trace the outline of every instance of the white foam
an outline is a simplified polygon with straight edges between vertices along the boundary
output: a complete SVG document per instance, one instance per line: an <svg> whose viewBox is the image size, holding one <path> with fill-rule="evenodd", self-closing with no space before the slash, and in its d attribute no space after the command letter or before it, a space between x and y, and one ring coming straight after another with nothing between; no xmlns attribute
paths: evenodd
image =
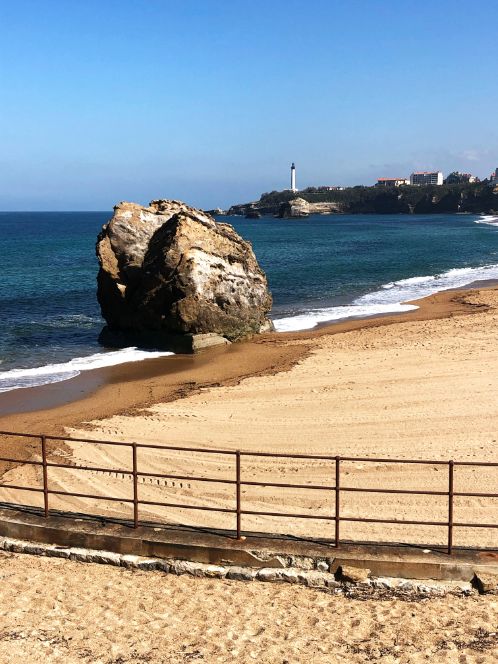
<svg viewBox="0 0 498 664"><path fill-rule="evenodd" d="M86 357L75 358L65 363L48 365L26 369L13 369L8 371L0 372L0 393L16 389L32 387L63 381L77 376L83 371L112 366L128 362L134 362L168 356L174 354L170 352L148 351L140 350L135 347L131 347L120 350L94 354Z"/></svg>
<svg viewBox="0 0 498 664"><path fill-rule="evenodd" d="M320 323L354 317L365 317L375 315L391 313L399 313L418 308L414 305L400 304L372 305L355 305L355 304L317 310L295 316L273 320L275 327L278 332L284 332L311 329Z"/></svg>
<svg viewBox="0 0 498 664"><path fill-rule="evenodd" d="M498 280L498 264L472 268L455 268L438 275L417 276L382 285L379 290L361 296L348 305L313 310L294 316L277 319L273 321L277 331L284 332L310 329L323 322L339 320L354 317L362 317L392 313L399 313L415 309L417 305L405 304L410 301L419 299L440 291L462 287L475 281L486 280Z"/></svg>
<svg viewBox="0 0 498 664"><path fill-rule="evenodd" d="M491 225L493 226L498 225L498 216L490 215L482 215L479 219L475 220L475 223L480 224L484 224Z"/></svg>

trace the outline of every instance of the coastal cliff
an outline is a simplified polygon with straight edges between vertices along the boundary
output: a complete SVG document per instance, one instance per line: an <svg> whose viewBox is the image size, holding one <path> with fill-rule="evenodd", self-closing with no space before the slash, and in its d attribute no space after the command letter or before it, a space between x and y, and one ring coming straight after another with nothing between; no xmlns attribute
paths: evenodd
<svg viewBox="0 0 498 664"><path fill-rule="evenodd" d="M207 214L176 200L154 200L146 207L124 201L114 208L114 215L98 236L96 251L100 266L98 277L98 300L107 325L101 337L103 342L114 345L143 344L170 347L174 336L215 334L231 341L257 333L272 326L267 316L272 303L265 275L258 264L250 244L241 238L230 225L218 223Z"/></svg>
<svg viewBox="0 0 498 664"><path fill-rule="evenodd" d="M308 216L311 214L330 214L337 213L342 211L341 206L333 202L321 202L315 203L309 202L303 198L297 197L281 204L277 215L282 218L303 217Z"/></svg>
<svg viewBox="0 0 498 664"><path fill-rule="evenodd" d="M247 216L268 215L280 217L305 217L312 214L333 214L337 213L350 214L423 214L446 213L483 213L494 214L498 209L498 194L496 189L485 183L432 186L404 186L388 188L358 186L338 190L322 191L311 188L300 191L297 195L289 190L262 194L259 200L248 203L233 205L226 214Z"/></svg>

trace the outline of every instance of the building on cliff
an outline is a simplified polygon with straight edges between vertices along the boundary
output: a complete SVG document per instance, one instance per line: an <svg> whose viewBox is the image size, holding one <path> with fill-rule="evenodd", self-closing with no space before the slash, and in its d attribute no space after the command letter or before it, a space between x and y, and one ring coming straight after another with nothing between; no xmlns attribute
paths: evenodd
<svg viewBox="0 0 498 664"><path fill-rule="evenodd" d="M415 172L411 174L410 179L410 184L415 186L426 185L443 185L443 173L439 171L435 172L429 172L425 171L423 172Z"/></svg>
<svg viewBox="0 0 498 664"><path fill-rule="evenodd" d="M378 178L376 185L378 187L397 187L410 184L410 180L406 178Z"/></svg>

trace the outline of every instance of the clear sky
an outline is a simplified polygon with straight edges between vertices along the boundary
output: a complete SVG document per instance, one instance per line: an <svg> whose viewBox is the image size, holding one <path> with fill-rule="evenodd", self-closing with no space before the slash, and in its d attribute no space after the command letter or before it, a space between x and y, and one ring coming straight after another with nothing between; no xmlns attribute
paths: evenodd
<svg viewBox="0 0 498 664"><path fill-rule="evenodd" d="M156 197L177 198L207 208L256 199L262 192L289 187L289 163L296 161L299 187L324 184L373 184L378 176L407 176L414 169L466 170L485 178L498 163L498 3L455 0L306 0L0 0L0 210L105 210L121 199L144 203Z"/></svg>

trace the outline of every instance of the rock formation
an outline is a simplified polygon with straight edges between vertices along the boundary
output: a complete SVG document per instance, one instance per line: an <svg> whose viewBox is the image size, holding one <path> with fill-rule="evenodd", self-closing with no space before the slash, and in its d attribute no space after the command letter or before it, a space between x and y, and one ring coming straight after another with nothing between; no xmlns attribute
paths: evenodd
<svg viewBox="0 0 498 664"><path fill-rule="evenodd" d="M323 214L327 215L341 212L341 208L339 204L334 202L325 202L311 203L300 197L297 197L287 202L281 204L279 211L279 217L285 218L290 217L305 217L311 214Z"/></svg>
<svg viewBox="0 0 498 664"><path fill-rule="evenodd" d="M310 209L310 204L304 198L297 197L287 202L282 204L279 211L279 217L304 217L309 215Z"/></svg>
<svg viewBox="0 0 498 664"><path fill-rule="evenodd" d="M206 213L175 200L154 200L148 208L132 203L123 202L114 207L114 215L98 236L96 251L100 266L98 277L98 300L107 325L101 336L101 341L115 345L142 343L171 348L181 335L217 334L229 340L234 340L272 328L267 316L272 303L265 276L258 264L250 244L241 238L231 225L216 222Z"/></svg>

